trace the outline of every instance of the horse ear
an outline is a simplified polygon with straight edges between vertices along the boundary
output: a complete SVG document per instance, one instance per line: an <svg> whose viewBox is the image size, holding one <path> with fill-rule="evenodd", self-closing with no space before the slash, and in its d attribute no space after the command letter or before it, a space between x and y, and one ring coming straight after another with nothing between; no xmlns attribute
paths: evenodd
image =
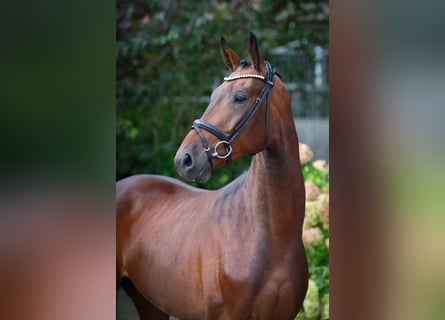
<svg viewBox="0 0 445 320"><path fill-rule="evenodd" d="M231 49L228 46L226 41L224 37L221 37L221 54L225 64L231 71L235 71L236 69L239 65L241 60L239 56Z"/></svg>
<svg viewBox="0 0 445 320"><path fill-rule="evenodd" d="M249 51L249 57L257 71L261 71L261 67L264 63L264 61L260 53L258 48L257 39L254 33L250 32L250 39L248 53Z"/></svg>

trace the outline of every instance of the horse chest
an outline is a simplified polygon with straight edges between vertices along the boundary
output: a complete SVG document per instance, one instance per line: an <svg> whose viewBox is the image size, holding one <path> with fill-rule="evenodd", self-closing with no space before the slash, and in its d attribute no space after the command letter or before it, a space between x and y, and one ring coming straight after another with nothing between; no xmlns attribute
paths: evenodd
<svg viewBox="0 0 445 320"><path fill-rule="evenodd" d="M267 239L268 235L263 229L253 222L248 220L245 220L240 223L232 224L227 223L227 225L220 229L218 238L219 248L218 257L220 261L220 272L228 276L235 281L242 282L250 282L257 281L265 266L270 250Z"/></svg>
<svg viewBox="0 0 445 320"><path fill-rule="evenodd" d="M299 282L304 283L304 279L297 279L299 274L304 274L299 268L294 250L289 249L294 253L287 253L283 251L275 250L268 233L261 229L250 228L251 232L247 230L238 230L237 235L231 234L230 238L221 239L224 244L219 256L218 268L213 270L218 281L216 290L218 294L214 296L214 299L208 300L208 310L213 310L209 314L219 313L219 317L206 317L206 319L287 319L296 312L298 300L297 296L300 291L298 287Z"/></svg>

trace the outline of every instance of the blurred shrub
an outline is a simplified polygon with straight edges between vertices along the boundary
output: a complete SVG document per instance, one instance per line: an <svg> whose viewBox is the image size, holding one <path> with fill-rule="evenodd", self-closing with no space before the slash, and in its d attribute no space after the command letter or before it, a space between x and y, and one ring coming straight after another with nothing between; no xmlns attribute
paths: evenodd
<svg viewBox="0 0 445 320"><path fill-rule="evenodd" d="M303 242L305 247L308 260L309 272L309 279L308 290L301 310L295 319L320 320L329 319L329 167L325 160L317 160L312 162L310 158L306 158L307 162L303 164L302 169L304 177L306 190L306 207L305 218L303 228ZM308 149L312 153L307 145L301 145L300 153L307 153Z"/></svg>

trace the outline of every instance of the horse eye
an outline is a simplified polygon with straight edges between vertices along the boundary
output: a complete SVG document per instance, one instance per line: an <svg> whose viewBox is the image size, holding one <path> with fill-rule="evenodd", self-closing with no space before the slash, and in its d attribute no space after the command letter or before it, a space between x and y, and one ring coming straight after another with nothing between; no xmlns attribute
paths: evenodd
<svg viewBox="0 0 445 320"><path fill-rule="evenodd" d="M236 94L234 98L234 102L237 103L241 103L247 100L247 97L245 95L241 94Z"/></svg>

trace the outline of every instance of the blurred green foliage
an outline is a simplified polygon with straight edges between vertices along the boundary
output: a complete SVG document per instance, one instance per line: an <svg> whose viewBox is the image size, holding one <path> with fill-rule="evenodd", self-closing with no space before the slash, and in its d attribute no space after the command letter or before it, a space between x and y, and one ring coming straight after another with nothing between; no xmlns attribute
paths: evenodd
<svg viewBox="0 0 445 320"><path fill-rule="evenodd" d="M200 116L208 104L208 98L215 87L220 84L227 70L222 61L219 50L220 37L224 34L230 46L242 56L246 56L249 32L253 31L257 35L262 53L273 65L274 57L267 54L269 50L296 40L300 41L302 49L310 50L314 44L326 45L328 40L327 1L247 1L241 0L223 1L139 1L117 0L116 56L117 112L116 134L117 138L117 180L136 173L151 173L178 177L173 162L176 149L190 129L192 121ZM245 170L249 162L248 157L215 172L209 182L202 187L213 189L220 187Z"/></svg>
<svg viewBox="0 0 445 320"><path fill-rule="evenodd" d="M302 169L305 182L309 180L315 183L323 192L327 192L329 189L329 170L326 164L322 171L314 166L314 162L308 162L303 165L302 164Z"/></svg>

